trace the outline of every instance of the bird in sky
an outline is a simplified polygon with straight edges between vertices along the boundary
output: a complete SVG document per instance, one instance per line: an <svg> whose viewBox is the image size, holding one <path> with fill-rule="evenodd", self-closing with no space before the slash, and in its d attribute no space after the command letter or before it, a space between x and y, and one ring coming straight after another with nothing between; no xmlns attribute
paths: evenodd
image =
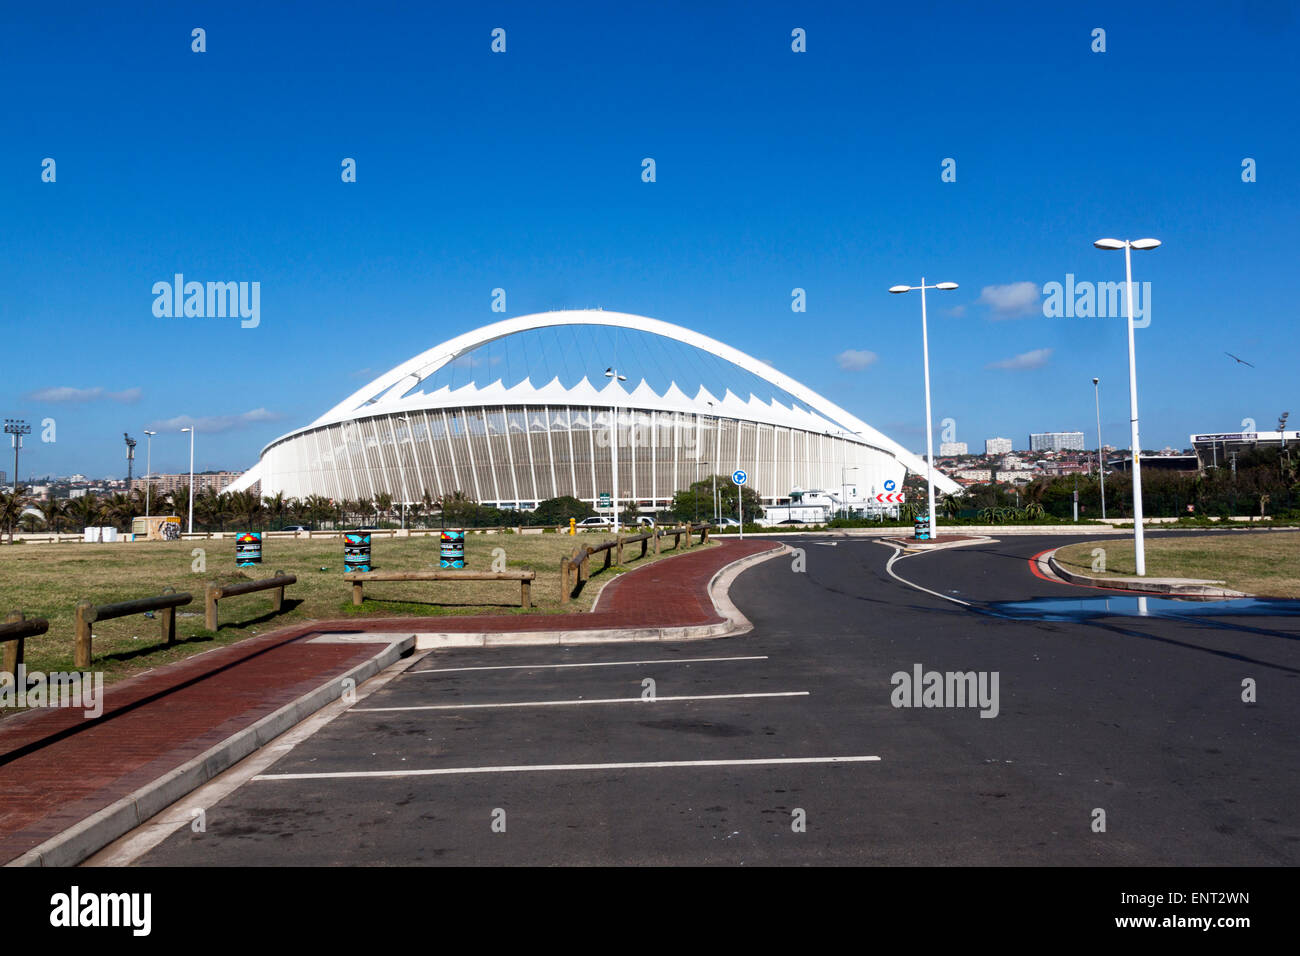
<svg viewBox="0 0 1300 956"><path fill-rule="evenodd" d="M1236 356L1229 352L1225 352L1224 354L1228 355L1232 358L1237 362L1248 366L1254 368L1255 366L1251 363L1244 360Z"/></svg>

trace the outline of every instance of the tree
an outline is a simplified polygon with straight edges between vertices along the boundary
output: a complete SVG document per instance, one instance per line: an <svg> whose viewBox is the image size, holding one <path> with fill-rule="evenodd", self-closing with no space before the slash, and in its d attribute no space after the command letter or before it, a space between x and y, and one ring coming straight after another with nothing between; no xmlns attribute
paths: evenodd
<svg viewBox="0 0 1300 956"><path fill-rule="evenodd" d="M736 486L729 475L711 476L692 483L689 489L675 492L671 509L673 515L682 520L694 521L698 519L712 521L714 515L713 494L714 481L716 481L721 516L735 518L737 514L737 490L740 489L746 523L751 522L762 514L762 502L757 491L751 485Z"/></svg>
<svg viewBox="0 0 1300 956"><path fill-rule="evenodd" d="M45 519L47 530L58 534L60 521L65 515L66 500L57 499L51 496L39 503L38 507Z"/></svg>
<svg viewBox="0 0 1300 956"><path fill-rule="evenodd" d="M12 544L15 527L19 520L25 506L24 499L25 488L15 483L15 487L11 491L0 492L0 527L7 529L9 536L9 543Z"/></svg>
<svg viewBox="0 0 1300 956"><path fill-rule="evenodd" d="M562 496L540 501L532 516L536 524L555 526L567 524L570 518L580 521L596 514L595 510L587 503L573 496Z"/></svg>

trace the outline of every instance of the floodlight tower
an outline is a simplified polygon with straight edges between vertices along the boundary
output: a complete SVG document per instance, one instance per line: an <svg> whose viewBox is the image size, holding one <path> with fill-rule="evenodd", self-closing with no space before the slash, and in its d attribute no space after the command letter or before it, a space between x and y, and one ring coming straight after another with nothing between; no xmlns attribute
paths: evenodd
<svg viewBox="0 0 1300 956"><path fill-rule="evenodd" d="M16 494L19 487L19 453L22 446L22 436L31 433L31 425L24 420L12 419L5 419L4 432L11 435L14 446L14 473L12 477L12 484Z"/></svg>
<svg viewBox="0 0 1300 956"><path fill-rule="evenodd" d="M124 437L127 449L127 467L126 490L129 495L131 488L131 484L133 473L134 450L137 444L136 440L130 437L129 433L124 433Z"/></svg>

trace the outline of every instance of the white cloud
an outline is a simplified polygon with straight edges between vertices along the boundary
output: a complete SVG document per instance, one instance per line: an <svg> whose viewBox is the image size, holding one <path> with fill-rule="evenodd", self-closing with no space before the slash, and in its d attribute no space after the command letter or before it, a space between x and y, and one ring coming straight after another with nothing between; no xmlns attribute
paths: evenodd
<svg viewBox="0 0 1300 956"><path fill-rule="evenodd" d="M1046 365L1053 351L1051 348L1044 348L1023 353L1008 359L990 363L985 367L993 369L1022 370L1040 368Z"/></svg>
<svg viewBox="0 0 1300 956"><path fill-rule="evenodd" d="M875 363L878 357L876 353L866 350L848 349L836 355L836 361L840 369L847 371L861 371Z"/></svg>
<svg viewBox="0 0 1300 956"><path fill-rule="evenodd" d="M1036 282L1022 281L1003 285L986 286L982 290L978 302L990 307L994 319L1002 319L1026 316L1040 313L1042 299Z"/></svg>
<svg viewBox="0 0 1300 956"><path fill-rule="evenodd" d="M70 403L106 400L124 403L132 403L138 401L141 396L141 389L136 387L114 392L108 391L101 387L79 388L68 386L59 386L37 390L28 396L31 400L47 402L65 402Z"/></svg>
<svg viewBox="0 0 1300 956"><path fill-rule="evenodd" d="M198 433L217 433L242 428L250 425L279 420L282 416L262 408L258 408L238 415L210 416L195 418L191 416L179 416L166 420L154 422L148 426L150 430L165 431L174 431L187 427L194 427Z"/></svg>

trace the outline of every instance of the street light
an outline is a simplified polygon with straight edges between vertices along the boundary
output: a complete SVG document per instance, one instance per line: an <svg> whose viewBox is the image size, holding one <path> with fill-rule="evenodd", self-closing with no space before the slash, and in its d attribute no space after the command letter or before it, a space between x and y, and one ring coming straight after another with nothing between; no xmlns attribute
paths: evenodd
<svg viewBox="0 0 1300 956"><path fill-rule="evenodd" d="M1102 440L1100 429L1099 394L1099 378L1095 376L1092 380L1094 386L1097 422L1099 477L1100 475L1101 516L1104 521L1106 517L1106 511L1104 489L1104 460Z"/></svg>
<svg viewBox="0 0 1300 956"><path fill-rule="evenodd" d="M180 429L182 433L188 432L191 438L190 445L190 458L189 483L187 496L188 500L188 527L187 534L193 534L193 513L194 491L194 438L195 430L193 426Z"/></svg>
<svg viewBox="0 0 1300 956"><path fill-rule="evenodd" d="M846 519L850 517L848 505L846 474L849 470L856 471L860 469L856 466L842 466L841 469L842 485L841 483L842 501L842 510L843 514Z"/></svg>
<svg viewBox="0 0 1300 956"><path fill-rule="evenodd" d="M618 406L616 402L612 407L613 423L613 436L611 444L612 452L612 470L613 476L612 495L613 517L613 530L616 536L619 531L618 488ZM611 367L605 370L605 377L624 383L628 379Z"/></svg>
<svg viewBox="0 0 1300 956"><path fill-rule="evenodd" d="M930 386L930 378L928 358L928 337L925 293L927 289L952 290L959 288L956 282L942 282L927 286L923 277L919 286L896 285L888 289L890 293L898 294L913 291L921 291L922 314L924 376L926 399L927 461L927 478L929 533L931 541L937 537L937 532L933 478L934 464Z"/></svg>
<svg viewBox="0 0 1300 956"><path fill-rule="evenodd" d="M415 456L415 448L410 423L408 418L404 416L396 416L396 420L402 422L406 427L413 451L413 462L415 462L418 471L418 460ZM403 500L401 503L401 528L405 530L405 509L406 503L405 498L409 496L409 492L405 485L404 472L402 472L403 496ZM395 444L395 454L398 454Z"/></svg>
<svg viewBox="0 0 1300 956"><path fill-rule="evenodd" d="M1143 516L1140 470L1140 444L1133 315L1133 292L1131 262L1131 249L1143 250L1154 249L1161 245L1160 239L1148 238L1133 240L1123 240L1104 238L1093 243L1096 248L1106 250L1125 250L1127 324L1130 389L1132 475L1134 520L1135 560L1137 576L1145 576L1145 562Z"/></svg>
<svg viewBox="0 0 1300 956"><path fill-rule="evenodd" d="M146 518L150 517L151 485L151 440L153 436L157 434L156 431L144 430L144 434L147 436L146 495Z"/></svg>

